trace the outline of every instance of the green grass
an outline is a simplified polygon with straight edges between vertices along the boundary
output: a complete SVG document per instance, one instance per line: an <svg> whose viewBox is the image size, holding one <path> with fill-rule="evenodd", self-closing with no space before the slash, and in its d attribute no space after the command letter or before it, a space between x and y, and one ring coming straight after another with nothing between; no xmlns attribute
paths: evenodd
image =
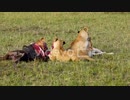
<svg viewBox="0 0 130 100"><path fill-rule="evenodd" d="M66 41L65 48L69 47L70 43L76 38L78 30L85 26L88 26L90 35L92 39L93 46L98 48L107 52L114 52L114 55L108 55L96 56L93 58L97 61L93 62L84 61L78 62L57 62L59 61L53 62L52 61L46 62L42 62L36 61L27 63L23 62L19 63L15 68L14 65L11 61L0 61L0 85L3 86L129 86L130 84L130 13L113 13L107 12L109 13L99 12L0 12L0 55L3 55L9 51L17 49L21 49L23 45L27 45L36 40L42 37L45 37L49 48L50 48L53 40L55 36L60 37Z"/></svg>

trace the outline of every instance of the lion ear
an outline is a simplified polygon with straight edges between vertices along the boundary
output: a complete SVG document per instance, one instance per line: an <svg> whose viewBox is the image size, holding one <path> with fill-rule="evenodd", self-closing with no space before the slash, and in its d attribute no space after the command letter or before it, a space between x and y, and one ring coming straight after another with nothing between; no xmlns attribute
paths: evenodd
<svg viewBox="0 0 130 100"><path fill-rule="evenodd" d="M86 27L84 27L84 29L87 33L88 32L88 28Z"/></svg>
<svg viewBox="0 0 130 100"><path fill-rule="evenodd" d="M44 37L42 37L41 40L44 40Z"/></svg>
<svg viewBox="0 0 130 100"><path fill-rule="evenodd" d="M41 41L45 41L45 38L43 37L42 36Z"/></svg>
<svg viewBox="0 0 130 100"><path fill-rule="evenodd" d="M65 41L63 41L63 46L65 43Z"/></svg>
<svg viewBox="0 0 130 100"><path fill-rule="evenodd" d="M58 37L55 37L54 41L57 41L58 39Z"/></svg>

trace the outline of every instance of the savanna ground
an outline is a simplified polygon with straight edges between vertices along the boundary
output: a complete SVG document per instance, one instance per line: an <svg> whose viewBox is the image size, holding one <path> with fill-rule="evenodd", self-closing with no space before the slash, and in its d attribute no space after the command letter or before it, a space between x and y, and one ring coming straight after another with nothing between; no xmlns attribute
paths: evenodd
<svg viewBox="0 0 130 100"><path fill-rule="evenodd" d="M0 55L3 55L9 51L17 49L21 49L23 45L27 45L34 41L41 38L41 37L45 37L49 48L51 48L52 42L55 36L60 37L66 41L65 48L69 47L70 43L76 38L78 30L85 26L88 26L90 35L92 39L93 46L98 48L107 52L114 52L114 55L108 55L96 56L93 58L97 61L93 62L84 61L76 62L57 62L59 61L53 62L52 61L46 62L42 62L36 61L27 63L23 62L19 63L15 68L14 65L11 61L0 61L0 85L3 86L129 86L130 84L130 13L125 13L117 12L114 13L106 12L51 12L0 12Z"/></svg>

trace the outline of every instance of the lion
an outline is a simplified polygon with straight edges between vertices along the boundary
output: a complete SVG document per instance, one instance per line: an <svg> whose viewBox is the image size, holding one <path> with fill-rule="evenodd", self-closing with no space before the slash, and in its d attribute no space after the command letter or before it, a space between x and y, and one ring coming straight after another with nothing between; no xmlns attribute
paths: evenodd
<svg viewBox="0 0 130 100"><path fill-rule="evenodd" d="M85 27L84 28L79 31L78 30L78 35L74 41L73 41L68 49L72 49L73 50L80 56L84 55L88 55L89 52L92 51L93 48L92 45L89 45L93 43L88 39L90 39L88 31L88 29L89 28Z"/></svg>
<svg viewBox="0 0 130 100"><path fill-rule="evenodd" d="M56 38L53 43L53 47L52 50L51 50L49 55L48 55L51 61L57 61L55 60L64 62L67 61L75 61L86 60L93 61L95 60L89 57L90 56L85 55L82 57L78 56L76 52L75 51L71 49L65 50L63 47L63 46L65 43L66 42L58 38Z"/></svg>
<svg viewBox="0 0 130 100"><path fill-rule="evenodd" d="M45 52L49 49L48 48L44 37L42 37L42 38L33 43L32 43L29 45L28 46L24 45L22 50L16 50L10 51L3 56L0 57L0 60L11 60L16 63L18 63L20 61L26 61L26 62L30 61L34 61L34 59L40 59L44 61L46 61L50 58L48 57L47 56Z"/></svg>
<svg viewBox="0 0 130 100"><path fill-rule="evenodd" d="M104 52L101 50L92 46L92 42L90 37L89 34L88 29L89 28L86 27L82 28L79 32L78 30L78 35L75 40L71 43L69 48L67 49L72 49L73 50L78 54L81 56L84 55L89 55L87 56L92 57L96 55L109 54L115 54L113 53L108 53Z"/></svg>

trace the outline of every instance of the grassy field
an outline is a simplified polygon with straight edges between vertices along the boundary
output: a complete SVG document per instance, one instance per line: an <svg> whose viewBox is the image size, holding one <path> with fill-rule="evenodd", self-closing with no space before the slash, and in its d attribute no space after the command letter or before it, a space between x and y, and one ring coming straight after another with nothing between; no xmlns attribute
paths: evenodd
<svg viewBox="0 0 130 100"><path fill-rule="evenodd" d="M41 38L41 37L45 37L49 48L51 47L52 41L55 36L60 37L66 41L65 48L69 47L70 43L76 38L78 30L85 26L88 26L90 35L92 39L93 46L98 48L107 52L114 52L114 55L108 55L96 56L93 58L97 61L93 62L84 61L78 62L57 62L59 61L54 62L50 61L48 62L42 62L36 61L27 63L23 62L19 63L15 68L14 65L11 61L0 61L0 85L3 86L129 86L130 84L130 13L120 13L88 12L0 12L0 55L3 55L9 51L17 49L21 49L23 45L27 45L34 41Z"/></svg>

